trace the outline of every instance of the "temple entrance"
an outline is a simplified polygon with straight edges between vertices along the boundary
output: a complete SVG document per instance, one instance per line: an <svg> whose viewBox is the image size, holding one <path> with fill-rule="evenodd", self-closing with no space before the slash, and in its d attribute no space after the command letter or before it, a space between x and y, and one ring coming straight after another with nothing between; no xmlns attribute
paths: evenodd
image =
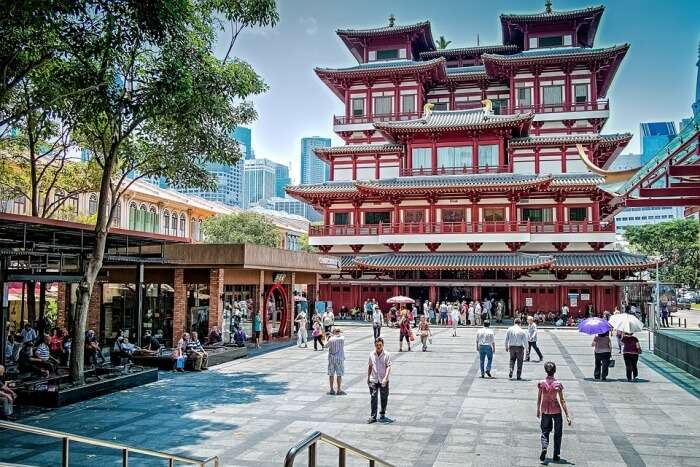
<svg viewBox="0 0 700 467"><path fill-rule="evenodd" d="M437 301L440 302L444 301L451 302L455 302L465 300L470 300L471 294L471 288L464 286L457 286L453 287L441 286L438 290L438 297Z"/></svg>
<svg viewBox="0 0 700 467"><path fill-rule="evenodd" d="M424 301L429 299L429 295L430 289L429 287L408 287L408 296L416 301L416 303L420 302L422 304Z"/></svg>
<svg viewBox="0 0 700 467"><path fill-rule="evenodd" d="M487 299L492 299L496 302L503 299L505 306L505 310L508 310L509 298L509 287L481 287L481 296L482 300Z"/></svg>

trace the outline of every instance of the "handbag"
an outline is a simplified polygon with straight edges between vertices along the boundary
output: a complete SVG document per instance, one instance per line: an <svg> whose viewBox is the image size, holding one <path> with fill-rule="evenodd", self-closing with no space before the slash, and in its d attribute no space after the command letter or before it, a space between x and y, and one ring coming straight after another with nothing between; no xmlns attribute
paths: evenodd
<svg viewBox="0 0 700 467"><path fill-rule="evenodd" d="M409 340L412 342L415 341L415 335L412 331L409 336Z"/></svg>
<svg viewBox="0 0 700 467"><path fill-rule="evenodd" d="M432 337L429 337L428 340L429 344L433 345L432 344L433 342Z"/></svg>
<svg viewBox="0 0 700 467"><path fill-rule="evenodd" d="M614 359L610 359L608 365L609 368L614 368L615 366L615 361Z"/></svg>

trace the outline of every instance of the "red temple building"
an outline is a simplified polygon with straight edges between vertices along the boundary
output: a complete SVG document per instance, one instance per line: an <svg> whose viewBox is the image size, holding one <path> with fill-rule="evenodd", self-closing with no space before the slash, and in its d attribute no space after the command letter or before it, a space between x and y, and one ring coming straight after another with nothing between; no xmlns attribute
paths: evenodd
<svg viewBox="0 0 700 467"><path fill-rule="evenodd" d="M516 309L555 311L566 302L574 314L592 306L598 313L618 305L621 285L652 264L647 258L612 250L615 234L613 215L622 207L617 198L602 187L605 177L588 169L587 162L605 171L630 140L631 134L601 134L609 113L608 90L629 45L594 47L595 34L605 7L553 12L549 6L543 13L501 15L503 44L437 50L429 22L400 26L390 17L388 26L373 29L336 31L359 64L342 69L316 68L316 75L344 102L345 114L333 117L334 131L346 142L345 146L316 149L316 154L330 165L330 182L289 187L286 192L323 212L323 225L310 227L310 244L322 252L341 256L342 273L322 278L319 295L337 308L360 306L369 297L384 303L388 297L399 294L430 301L491 298L506 299L510 313Z"/></svg>

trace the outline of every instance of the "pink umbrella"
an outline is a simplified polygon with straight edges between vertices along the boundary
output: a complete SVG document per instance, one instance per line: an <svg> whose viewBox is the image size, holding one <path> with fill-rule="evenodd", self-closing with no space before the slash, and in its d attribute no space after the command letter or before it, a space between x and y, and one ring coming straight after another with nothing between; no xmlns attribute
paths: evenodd
<svg viewBox="0 0 700 467"><path fill-rule="evenodd" d="M404 296L395 296L395 297L388 298L387 303L394 304L412 304L416 302L412 299L408 297Z"/></svg>

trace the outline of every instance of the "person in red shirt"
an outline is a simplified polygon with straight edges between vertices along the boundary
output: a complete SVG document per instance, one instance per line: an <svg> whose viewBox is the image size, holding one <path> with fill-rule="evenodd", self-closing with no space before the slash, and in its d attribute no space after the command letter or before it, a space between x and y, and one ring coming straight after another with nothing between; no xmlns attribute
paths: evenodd
<svg viewBox="0 0 700 467"><path fill-rule="evenodd" d="M411 349L410 337L411 335L411 325L409 321L405 315L399 319L401 320L399 325L400 335L399 352L402 352L402 347L404 339L405 339L408 346L408 350L410 353Z"/></svg>
<svg viewBox="0 0 700 467"><path fill-rule="evenodd" d="M562 435L562 409L566 417L567 423L570 426L572 422L563 394L563 386L554 376L556 372L556 366L554 362L548 361L543 365L548 377L538 383L537 417L540 418L541 434L541 449L540 460L544 462L546 457L549 443L549 435L554 427L554 442L553 461L556 462L560 460L560 454Z"/></svg>
<svg viewBox="0 0 700 467"><path fill-rule="evenodd" d="M621 340L623 357L626 369L626 375L628 382L636 381L638 374L638 370L637 366L639 355L641 352L641 347L638 339L630 333L625 333Z"/></svg>

